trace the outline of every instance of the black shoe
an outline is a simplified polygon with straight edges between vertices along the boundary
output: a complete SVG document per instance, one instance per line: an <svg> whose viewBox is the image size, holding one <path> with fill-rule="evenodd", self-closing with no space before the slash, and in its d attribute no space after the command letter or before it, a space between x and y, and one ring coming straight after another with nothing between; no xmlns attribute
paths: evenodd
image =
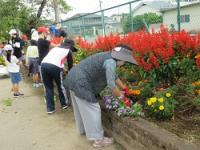
<svg viewBox="0 0 200 150"><path fill-rule="evenodd" d="M24 94L22 93L18 93L19 96L24 96Z"/></svg>
<svg viewBox="0 0 200 150"><path fill-rule="evenodd" d="M19 93L15 93L12 95L16 98L20 96Z"/></svg>

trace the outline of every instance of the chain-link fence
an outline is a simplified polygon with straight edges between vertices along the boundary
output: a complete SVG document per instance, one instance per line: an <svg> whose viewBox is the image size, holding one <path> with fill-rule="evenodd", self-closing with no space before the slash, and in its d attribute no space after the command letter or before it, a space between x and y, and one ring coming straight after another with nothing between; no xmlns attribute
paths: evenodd
<svg viewBox="0 0 200 150"><path fill-rule="evenodd" d="M160 25L162 24L168 27L170 31L176 31L184 29L189 32L197 33L200 29L199 26L200 14L198 13L200 8L200 1L184 3L180 2L180 7L177 7L178 2L171 3L166 1L143 2L142 0L133 1L98 11L86 14L79 14L75 15L67 20L66 20L61 23L63 28L70 34L74 36L81 36L86 39L91 41L100 35L107 35L111 33L116 33L125 34L129 32L133 32L137 31L141 29L145 29L150 32L153 27L155 31L159 30Z"/></svg>

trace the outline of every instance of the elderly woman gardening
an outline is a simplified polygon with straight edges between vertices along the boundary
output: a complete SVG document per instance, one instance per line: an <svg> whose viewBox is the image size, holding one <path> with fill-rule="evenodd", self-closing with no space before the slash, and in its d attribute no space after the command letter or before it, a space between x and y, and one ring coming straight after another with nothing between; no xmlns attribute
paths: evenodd
<svg viewBox="0 0 200 150"><path fill-rule="evenodd" d="M126 87L116 75L116 67L123 65L126 61L133 64L137 64L135 60L132 56L131 48L125 45L121 45L116 47L110 52L102 52L91 56L83 60L69 71L67 77L64 81L65 87L69 89L73 107L77 129L80 134L86 134L87 139L94 140L93 147L101 147L110 145L114 142L112 138L104 137L104 131L102 127L101 116L101 111L100 106L96 97L107 85L112 92L113 95L121 99L124 98L124 93L123 91Z"/></svg>

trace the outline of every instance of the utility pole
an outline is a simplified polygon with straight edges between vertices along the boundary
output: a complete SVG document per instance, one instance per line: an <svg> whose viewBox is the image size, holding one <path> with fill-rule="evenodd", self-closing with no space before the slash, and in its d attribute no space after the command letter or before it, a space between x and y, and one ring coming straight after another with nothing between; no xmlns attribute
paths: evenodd
<svg viewBox="0 0 200 150"><path fill-rule="evenodd" d="M99 2L101 14L102 28L102 32L104 37L105 35L105 28L104 15L104 11L102 9L102 0L99 0Z"/></svg>
<svg viewBox="0 0 200 150"><path fill-rule="evenodd" d="M180 0L177 0L177 19L178 29L179 33L181 29L181 23L180 20L181 22L180 17Z"/></svg>

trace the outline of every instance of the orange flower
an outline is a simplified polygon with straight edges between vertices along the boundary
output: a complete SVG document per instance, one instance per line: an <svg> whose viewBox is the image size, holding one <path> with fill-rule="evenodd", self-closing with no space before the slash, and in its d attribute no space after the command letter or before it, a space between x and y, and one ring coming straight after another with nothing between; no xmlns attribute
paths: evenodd
<svg viewBox="0 0 200 150"><path fill-rule="evenodd" d="M192 85L195 86L200 86L200 81L195 81L197 82L193 82Z"/></svg>
<svg viewBox="0 0 200 150"><path fill-rule="evenodd" d="M200 54L198 54L194 57L197 59L200 58Z"/></svg>
<svg viewBox="0 0 200 150"><path fill-rule="evenodd" d="M140 95L141 93L141 91L140 90L136 90L130 89L129 92L130 95Z"/></svg>
<svg viewBox="0 0 200 150"><path fill-rule="evenodd" d="M200 94L200 89L199 89L195 91L199 96Z"/></svg>

